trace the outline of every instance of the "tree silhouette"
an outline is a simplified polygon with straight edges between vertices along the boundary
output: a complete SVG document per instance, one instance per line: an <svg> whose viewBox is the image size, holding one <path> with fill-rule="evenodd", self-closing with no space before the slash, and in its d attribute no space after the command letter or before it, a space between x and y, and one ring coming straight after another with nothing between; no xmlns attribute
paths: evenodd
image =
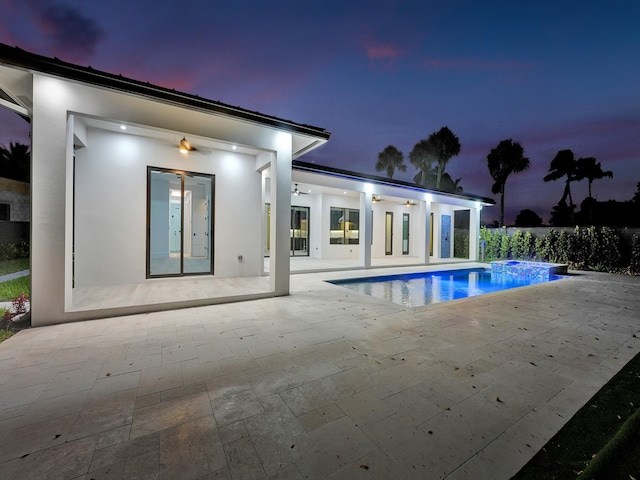
<svg viewBox="0 0 640 480"><path fill-rule="evenodd" d="M409 155L409 162L418 169L418 173L414 178L415 182L424 186L428 186L430 177L435 177L434 165L437 160L435 150L433 145L425 139L424 139L416 143Z"/></svg>
<svg viewBox="0 0 640 480"><path fill-rule="evenodd" d="M551 162L548 173L544 178L545 182L553 181L566 176L564 192L562 197L557 205L558 211L562 210L562 219L568 212L569 220L572 224L573 218L573 209L575 209L575 205L573 202L570 187L570 183L578 179L578 167L572 151L567 149L559 151ZM567 204L567 197L570 202Z"/></svg>
<svg viewBox="0 0 640 480"><path fill-rule="evenodd" d="M550 219L549 223L553 226L566 226L574 224L574 211L575 205L568 206L566 200L562 199L556 204L552 207Z"/></svg>
<svg viewBox="0 0 640 480"><path fill-rule="evenodd" d="M636 186L636 190L637 189L631 201L636 203L640 204L640 182L638 182Z"/></svg>
<svg viewBox="0 0 640 480"><path fill-rule="evenodd" d="M611 171L603 171L600 162L597 162L594 157L578 158L577 165L577 176L576 180L581 180L586 178L588 181L588 194L589 198L592 198L592 184L594 180L601 179L605 177L612 178L614 173Z"/></svg>
<svg viewBox="0 0 640 480"><path fill-rule="evenodd" d="M594 180L606 177L613 178L613 172L609 171L603 171L600 162L597 162L594 157L588 157L586 158L581 158L577 160L577 169L576 180L581 180L586 178L588 181L588 197L581 205L581 212L586 209L588 212L588 220L589 224L593 224L593 209L596 202L592 196L592 184Z"/></svg>
<svg viewBox="0 0 640 480"><path fill-rule="evenodd" d="M393 178L396 169L402 172L406 172L406 166L404 163L404 155L397 148L389 144L383 151L378 154L378 159L375 166L376 171L381 171L386 170L386 174L389 179Z"/></svg>
<svg viewBox="0 0 640 480"><path fill-rule="evenodd" d="M30 146L17 142L11 142L8 149L4 145L0 145L0 177L10 178L11 179L26 182L30 182Z"/></svg>
<svg viewBox="0 0 640 480"><path fill-rule="evenodd" d="M445 172L441 180L441 190L446 192L459 193L463 192L463 188L460 184L462 178L458 178L453 180L449 174L449 173Z"/></svg>
<svg viewBox="0 0 640 480"><path fill-rule="evenodd" d="M414 178L415 182L429 187L432 179L434 179L434 188L440 190L443 177L446 165L452 157L459 154L461 148L458 138L448 127L444 126L439 131L431 133L427 139L423 139L415 145L409 156L410 162L420 171Z"/></svg>
<svg viewBox="0 0 640 480"><path fill-rule="evenodd" d="M531 209L524 209L520 211L515 220L515 226L524 227L533 227L542 225L543 219L539 216Z"/></svg>
<svg viewBox="0 0 640 480"><path fill-rule="evenodd" d="M495 148L493 148L487 156L488 166L489 171L494 181L492 188L492 193L496 194L500 194L500 209L499 226L504 226L504 203L505 185L508 178L511 174L521 172L527 170L530 165L529 159L524 157L524 152L523 147L517 142L510 139L501 141Z"/></svg>
<svg viewBox="0 0 640 480"><path fill-rule="evenodd" d="M432 146L437 160L436 175L436 189L440 189L442 177L447 163L454 156L459 155L461 147L458 137L446 126L444 126L437 132L432 133L427 140Z"/></svg>

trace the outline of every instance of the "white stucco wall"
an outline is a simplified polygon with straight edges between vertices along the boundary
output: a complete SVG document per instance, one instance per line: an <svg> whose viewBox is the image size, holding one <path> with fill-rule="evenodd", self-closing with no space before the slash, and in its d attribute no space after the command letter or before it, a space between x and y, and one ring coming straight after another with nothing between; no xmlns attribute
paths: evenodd
<svg viewBox="0 0 640 480"><path fill-rule="evenodd" d="M261 221L261 176L255 170L255 157L229 152L215 151L203 153L193 152L185 159L175 147L156 140L93 128L88 128L86 138L86 147L76 150L75 173L75 287L145 282L146 276L147 166L166 168L215 175L214 206L214 273L216 277L255 276L260 274L260 238L252 232ZM238 255L243 255L243 262L237 260Z"/></svg>
<svg viewBox="0 0 640 480"><path fill-rule="evenodd" d="M359 244L330 244L330 212L332 207L341 208L347 208L356 210L360 210L360 201L359 197L333 195L323 194L321 228L322 244L322 258L329 259L359 259ZM359 236L359 242L365 237L361 230ZM362 214L360 211L360 226L363 221Z"/></svg>
<svg viewBox="0 0 640 480"><path fill-rule="evenodd" d="M423 226L424 219L421 218L419 204L408 207L400 202L390 201L386 201L373 204L373 234L372 257L402 257L403 213L409 213L409 256L414 256L419 257L420 253L418 249L420 248L417 242L425 238L420 236L419 231ZM385 234L386 215L387 211L393 213L393 232L392 255L386 255L385 248Z"/></svg>
<svg viewBox="0 0 640 480"><path fill-rule="evenodd" d="M263 125L160 102L137 96L68 81L35 73L33 78L32 147L32 281L31 298L32 324L36 326L95 317L96 313L86 310L74 311L73 302L74 189L74 118L87 116L172 132L177 135L198 136L244 146L271 155L273 173L277 180L278 220L272 235L272 243L278 239L279 262L274 257L270 277L273 294L288 294L289 285L288 241L292 147L292 134ZM216 218L217 226L215 248L215 272L221 276L259 275L262 258L260 228L263 210L260 175L256 171L256 159L245 163L230 152L215 159L214 173L225 181L216 181ZM123 217L124 202L111 212L82 212L85 222L99 226L98 214L104 214L116 222L108 237L122 246L122 239L134 237L133 246L128 242L119 252L133 262L135 274L121 257L116 264L125 274L115 272L116 268L93 255L96 264L90 282L122 282L145 275L145 268L139 268L145 258L145 251L140 251L146 217L140 223L140 204L146 209L146 201L139 202L146 194L146 167L130 171L132 178L118 174L118 167L127 170L135 167L124 162L133 160L131 152L143 144L129 145L132 150L125 154L117 149L126 146L124 141L121 146L113 145L108 164L113 170L92 178L92 201L102 206L114 202L114 185L122 184L125 194L133 195L133 204L125 208L135 213L127 219ZM175 166L159 146L155 146L156 157L145 161L155 166ZM95 248L115 262L114 250L101 238ZM79 280L90 279L82 269L90 251L85 249L80 258ZM195 156L182 169L201 171ZM255 213L238 215L253 205L257 206ZM106 306L98 315L103 316L112 313ZM167 148L177 150L174 142L167 142ZM87 133L87 152L92 147ZM243 255L244 261L238 262L237 255ZM84 133L79 130L77 141Z"/></svg>

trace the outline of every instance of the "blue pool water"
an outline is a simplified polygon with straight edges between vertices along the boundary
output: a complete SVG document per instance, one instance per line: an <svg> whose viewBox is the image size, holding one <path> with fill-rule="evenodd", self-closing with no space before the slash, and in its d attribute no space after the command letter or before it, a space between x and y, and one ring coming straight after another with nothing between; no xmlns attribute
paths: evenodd
<svg viewBox="0 0 640 480"><path fill-rule="evenodd" d="M330 283L408 307L414 307L485 294L493 292L561 279L564 276L552 275L548 279L536 278L523 278L519 276L503 274L492 274L490 269L472 269L426 272L408 274L330 281Z"/></svg>

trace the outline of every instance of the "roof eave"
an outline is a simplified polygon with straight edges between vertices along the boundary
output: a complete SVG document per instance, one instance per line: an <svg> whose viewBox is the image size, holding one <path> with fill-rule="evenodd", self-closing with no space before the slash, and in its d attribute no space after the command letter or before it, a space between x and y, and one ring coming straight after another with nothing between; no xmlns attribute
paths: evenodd
<svg viewBox="0 0 640 480"><path fill-rule="evenodd" d="M322 128L301 124L222 103L171 89L113 74L65 62L56 58L51 58L28 52L17 47L13 47L0 43L0 62L16 67L45 74L62 77L70 80L141 96L211 113L223 115L295 133L318 138L327 141L331 134Z"/></svg>
<svg viewBox="0 0 640 480"><path fill-rule="evenodd" d="M428 189L420 185L414 183L398 180L392 180L387 178L374 175L364 174L336 168L304 162L299 160L293 160L292 167L296 170L335 176L355 180L363 180L382 185L397 186L427 193L449 196L466 200L477 201L486 206L495 205L495 201L489 198L471 194L449 192L432 189Z"/></svg>

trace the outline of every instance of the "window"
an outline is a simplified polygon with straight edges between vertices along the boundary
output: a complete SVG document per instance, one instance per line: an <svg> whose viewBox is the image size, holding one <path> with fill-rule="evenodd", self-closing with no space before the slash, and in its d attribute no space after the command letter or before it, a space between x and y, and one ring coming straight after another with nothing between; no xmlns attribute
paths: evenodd
<svg viewBox="0 0 640 480"><path fill-rule="evenodd" d="M10 221L10 204L4 203L0 203L0 221Z"/></svg>
<svg viewBox="0 0 640 480"><path fill-rule="evenodd" d="M180 276L188 274L213 274L212 239L213 235L212 224L214 177L209 175L148 167L148 208L147 277Z"/></svg>
<svg viewBox="0 0 640 480"><path fill-rule="evenodd" d="M385 217L385 255L392 255L393 251L393 212L386 212Z"/></svg>
<svg viewBox="0 0 640 480"><path fill-rule="evenodd" d="M359 244L359 210L331 207L330 212L330 244Z"/></svg>
<svg viewBox="0 0 640 480"><path fill-rule="evenodd" d="M409 253L410 217L409 213L403 213L403 218L402 241L402 255L408 255Z"/></svg>

